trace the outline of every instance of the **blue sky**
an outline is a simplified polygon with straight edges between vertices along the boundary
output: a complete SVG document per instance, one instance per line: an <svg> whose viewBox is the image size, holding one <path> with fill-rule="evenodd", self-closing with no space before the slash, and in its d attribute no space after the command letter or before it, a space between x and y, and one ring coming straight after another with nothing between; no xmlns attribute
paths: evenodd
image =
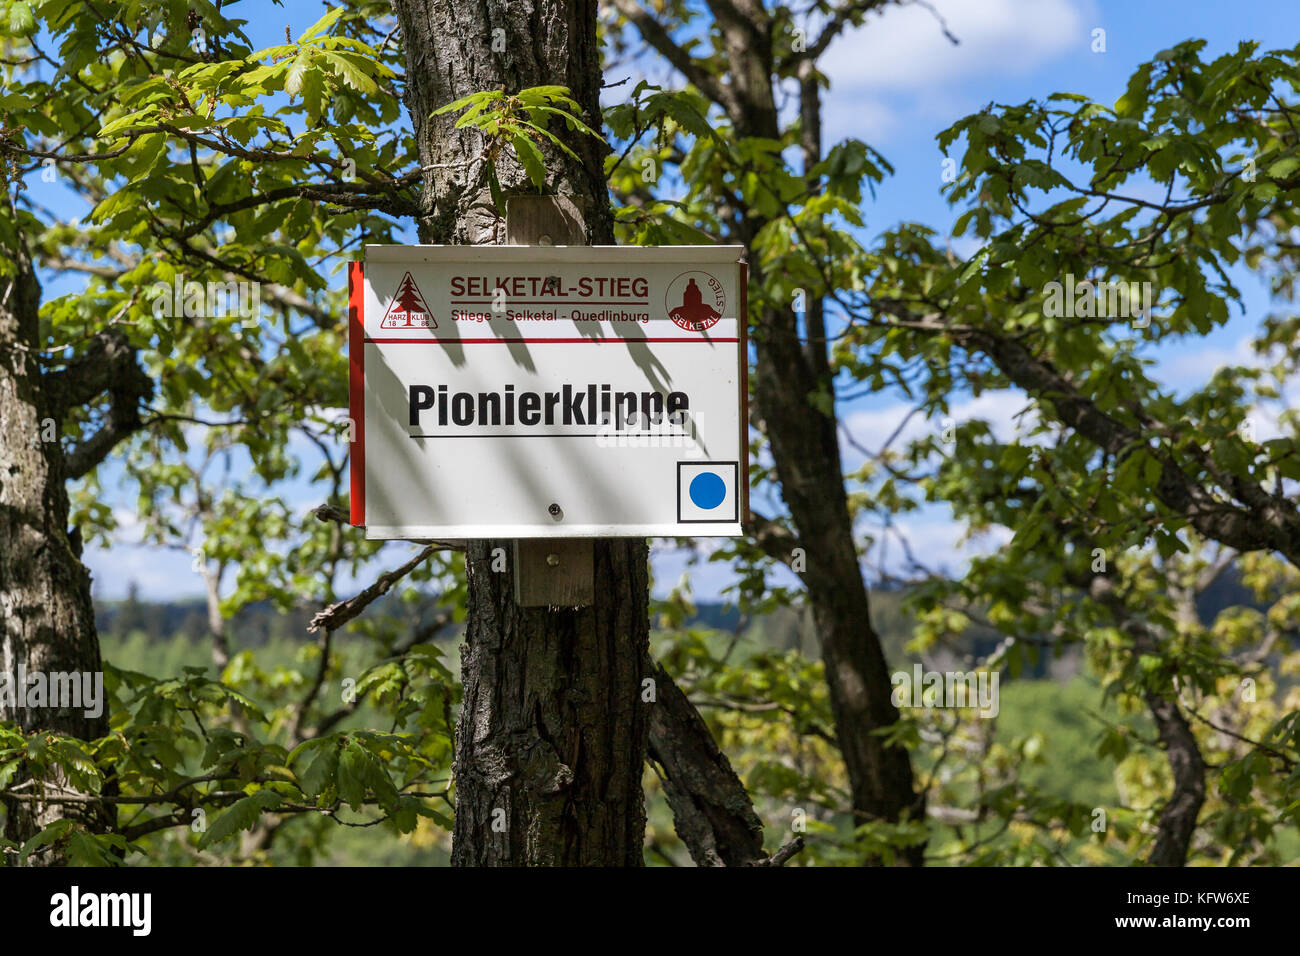
<svg viewBox="0 0 1300 956"><path fill-rule="evenodd" d="M1209 0L934 0L932 5L960 41L956 47L947 40L933 14L922 7L891 8L859 30L848 32L830 48L823 65L833 84L826 99L826 144L851 136L872 144L894 165L895 173L864 206L868 239L902 221L921 221L945 233L955 214L940 193L942 158L934 136L957 120L992 101L1014 103L1060 91L1078 92L1110 104L1121 94L1132 69L1162 49L1192 37L1209 40L1208 56L1232 50L1240 40L1258 40L1268 47L1293 45L1300 36L1300 6L1259 0L1244 0L1230 5ZM98 597L119 598L134 579L147 599L167 599L200 594L200 580L174 552L131 546L129 529L111 553L92 549L87 555ZM1208 337L1166 347L1160 354L1160 375L1171 387L1187 387L1201 380L1219 364L1246 360L1242 344L1269 305L1259 280L1242 280L1248 311ZM998 546L998 537L958 547L959 530L940 507L900 521L914 546L955 571L969 550ZM325 7L314 0L285 0L284 8L243 3L255 42L281 43L286 22L295 36L317 19ZM876 448L908 411L898 395L879 394L840 409L861 444ZM1007 428L1024 402L1014 394L984 397L967 404L956 417L982 416ZM711 599L728 581L726 568L705 564L693 574L696 596ZM654 560L657 592L673 584L684 564L680 556L661 549ZM319 492L302 491L303 510L320 502ZM1105 30L1105 52L1094 52L1097 29ZM407 545L395 544L388 564L397 564ZM934 426L916 420L910 431ZM611 70L610 83L625 75Z"/></svg>

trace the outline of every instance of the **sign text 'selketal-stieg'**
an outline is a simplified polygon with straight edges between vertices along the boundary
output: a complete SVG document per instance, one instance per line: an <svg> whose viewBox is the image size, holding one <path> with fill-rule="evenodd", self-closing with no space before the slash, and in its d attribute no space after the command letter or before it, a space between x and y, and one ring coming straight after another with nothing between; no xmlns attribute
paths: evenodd
<svg viewBox="0 0 1300 956"><path fill-rule="evenodd" d="M366 246L364 261L349 265L351 414L355 427L351 482L352 523L365 526L368 538L514 538L612 536L740 536L748 502L745 313L746 270L741 247Z"/></svg>

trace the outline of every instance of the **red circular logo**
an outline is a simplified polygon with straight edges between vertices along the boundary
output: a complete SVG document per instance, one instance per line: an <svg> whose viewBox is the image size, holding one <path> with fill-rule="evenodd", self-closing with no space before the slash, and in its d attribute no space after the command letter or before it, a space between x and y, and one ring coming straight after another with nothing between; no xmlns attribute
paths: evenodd
<svg viewBox="0 0 1300 956"><path fill-rule="evenodd" d="M726 298L722 283L714 276L704 271L688 271L675 278L669 286L665 296L665 311L675 324L687 331L704 332L718 322L725 314Z"/></svg>

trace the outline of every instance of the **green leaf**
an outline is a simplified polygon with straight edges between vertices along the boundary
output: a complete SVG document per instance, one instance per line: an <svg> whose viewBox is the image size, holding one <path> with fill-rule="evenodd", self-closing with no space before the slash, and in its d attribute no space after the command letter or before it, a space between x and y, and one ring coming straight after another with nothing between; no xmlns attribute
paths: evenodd
<svg viewBox="0 0 1300 956"><path fill-rule="evenodd" d="M435 116L464 109L472 104L481 103L487 100L499 98L503 95L498 91L484 91L471 94L456 100L434 111L430 116Z"/></svg>
<svg viewBox="0 0 1300 956"><path fill-rule="evenodd" d="M13 778L21 761L20 759L15 759L0 765L0 790L5 789Z"/></svg>
<svg viewBox="0 0 1300 956"><path fill-rule="evenodd" d="M520 134L512 137L512 145L519 160L533 185L539 188L544 186L546 179L546 172L543 157L537 146L526 135Z"/></svg>
<svg viewBox="0 0 1300 956"><path fill-rule="evenodd" d="M397 791L378 757L354 739L347 744L339 760L338 773L338 787L340 798L354 810L358 810L364 805L367 792L372 793L379 804L386 808L392 808L397 798Z"/></svg>
<svg viewBox="0 0 1300 956"><path fill-rule="evenodd" d="M284 85L285 92L291 97L296 96L302 87L304 76L311 66L309 54L304 51L296 56L291 63L286 73Z"/></svg>
<svg viewBox="0 0 1300 956"><path fill-rule="evenodd" d="M253 827L263 812L279 805L283 800L274 790L262 789L235 802L216 818L198 842L198 846L200 850L232 838L239 832Z"/></svg>
<svg viewBox="0 0 1300 956"><path fill-rule="evenodd" d="M1266 172L1267 177L1278 179L1285 179L1298 169L1300 169L1300 158L1292 156L1288 156L1270 165Z"/></svg>
<svg viewBox="0 0 1300 956"><path fill-rule="evenodd" d="M321 749L304 773L299 778L304 793L313 798L319 797L333 783L339 767L339 750L332 742L331 745Z"/></svg>
<svg viewBox="0 0 1300 956"><path fill-rule="evenodd" d="M331 70L343 80L350 87L364 94L374 94L377 89L377 83L357 64L366 62L352 54L345 54L328 51L322 51L319 56L330 66Z"/></svg>
<svg viewBox="0 0 1300 956"><path fill-rule="evenodd" d="M337 7L330 10L324 15L311 27L298 38L300 43L308 41L329 30L344 12L342 7Z"/></svg>
<svg viewBox="0 0 1300 956"><path fill-rule="evenodd" d="M19 36L26 36L35 32L35 18L30 4L24 0L19 0L10 7L8 23L10 33Z"/></svg>
<svg viewBox="0 0 1300 956"><path fill-rule="evenodd" d="M19 865L25 865L28 859L34 852L42 847L53 844L63 838L74 825L74 821L65 818L56 821L40 831L24 844L19 855Z"/></svg>
<svg viewBox="0 0 1300 956"><path fill-rule="evenodd" d="M489 171L489 187L494 206L497 211L498 215L503 214L506 207L506 199L493 166Z"/></svg>
<svg viewBox="0 0 1300 956"><path fill-rule="evenodd" d="M70 866L85 867L105 867L112 866L117 862L110 852L107 840L101 843L102 837L89 834L79 829L73 829L68 835L68 862ZM119 836L115 839L123 848L126 842Z"/></svg>

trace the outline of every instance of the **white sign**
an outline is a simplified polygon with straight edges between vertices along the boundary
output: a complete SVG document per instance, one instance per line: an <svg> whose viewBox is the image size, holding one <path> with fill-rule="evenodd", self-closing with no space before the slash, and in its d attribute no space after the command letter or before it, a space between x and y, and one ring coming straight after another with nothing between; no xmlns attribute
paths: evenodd
<svg viewBox="0 0 1300 956"><path fill-rule="evenodd" d="M744 247L371 246L349 272L352 447L352 523L365 526L367 538L524 538L614 536L740 536L748 505Z"/></svg>

